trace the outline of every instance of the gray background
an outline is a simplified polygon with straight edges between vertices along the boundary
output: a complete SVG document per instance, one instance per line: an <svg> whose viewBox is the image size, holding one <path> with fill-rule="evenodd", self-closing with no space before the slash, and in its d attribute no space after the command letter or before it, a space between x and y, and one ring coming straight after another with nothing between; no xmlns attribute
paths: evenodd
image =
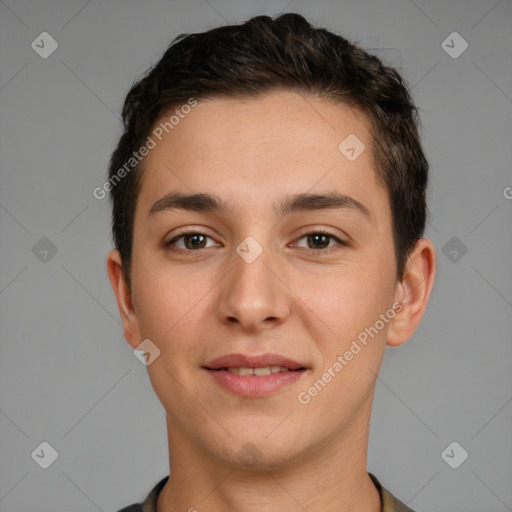
<svg viewBox="0 0 512 512"><path fill-rule="evenodd" d="M512 4L511 0L449 1L434 0L332 1L271 0L258 2L222 0L158 1L53 1L0 0L0 131L1 157L0 220L1 250L0 279L0 511L114 511L143 497L168 470L164 411L151 389L146 370L126 343L104 263L110 244L108 199L96 200L91 191L104 183L108 159L120 134L119 110L129 85L157 59L178 33L200 31L229 22L241 22L254 15L295 11L360 43L401 68L422 111L424 145L432 168L428 235L437 247L437 278L427 313L415 336L401 348L388 348L377 386L370 438L368 467L388 489L418 512L498 512L512 510L512 344L512 274L511 270L512 158ZM457 441L470 455L458 469L452 469L440 455L452 441ZM44 440L54 447L59 457L48 469L42 469L30 455ZM30 45L45 30L60 45L48 59L42 59ZM455 30L470 46L454 59L441 44ZM448 38L452 53L461 51L462 40ZM458 447L450 455L455 462L462 452ZM43 253L49 246L46 236L58 251Z"/></svg>

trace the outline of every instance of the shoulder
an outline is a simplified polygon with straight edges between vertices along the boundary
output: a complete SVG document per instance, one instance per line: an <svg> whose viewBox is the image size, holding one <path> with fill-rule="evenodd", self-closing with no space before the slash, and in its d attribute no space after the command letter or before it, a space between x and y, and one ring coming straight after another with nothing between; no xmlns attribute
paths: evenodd
<svg viewBox="0 0 512 512"><path fill-rule="evenodd" d="M385 488L384 488L380 482L373 474L369 473L370 478L371 478L378 490L381 497L382 505L382 512L415 512L408 507Z"/></svg>
<svg viewBox="0 0 512 512"><path fill-rule="evenodd" d="M151 490L147 496L142 503L133 504L123 508L117 512L156 512L157 499L160 492L168 480L169 476L167 476L160 480Z"/></svg>

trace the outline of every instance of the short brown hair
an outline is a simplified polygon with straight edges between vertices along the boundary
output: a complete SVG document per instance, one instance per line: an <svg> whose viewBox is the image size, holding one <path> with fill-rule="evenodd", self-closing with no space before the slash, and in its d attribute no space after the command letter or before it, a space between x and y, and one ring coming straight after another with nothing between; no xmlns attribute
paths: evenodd
<svg viewBox="0 0 512 512"><path fill-rule="evenodd" d="M396 70L341 36L322 28L315 28L300 14L287 13L273 19L267 16L257 16L241 24L220 27L201 33L179 35L171 44L157 64L149 70L142 79L133 85L126 97L122 112L124 131L109 163L109 181L144 143L156 122L171 109L187 103L190 98L203 99L214 97L246 97L257 96L274 89L284 89L325 98L358 108L369 117L372 127L371 148L377 175L387 191L392 215L397 278L403 277L408 254L423 234L427 217L426 190L428 182L428 163L423 152L418 133L418 110L412 101L408 86ZM125 280L131 288L131 257L135 208L142 179L142 161L111 188L113 241L121 256Z"/></svg>

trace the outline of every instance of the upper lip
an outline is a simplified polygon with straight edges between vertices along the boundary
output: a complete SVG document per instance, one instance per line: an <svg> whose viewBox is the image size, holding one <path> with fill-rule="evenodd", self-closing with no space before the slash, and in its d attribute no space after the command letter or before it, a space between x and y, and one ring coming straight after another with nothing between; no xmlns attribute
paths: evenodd
<svg viewBox="0 0 512 512"><path fill-rule="evenodd" d="M231 353L222 356L211 361L205 365L205 368L214 370L218 370L224 368L258 368L276 366L286 367L291 370L296 370L304 367L300 363L278 354L267 353L258 355L253 355L237 353Z"/></svg>

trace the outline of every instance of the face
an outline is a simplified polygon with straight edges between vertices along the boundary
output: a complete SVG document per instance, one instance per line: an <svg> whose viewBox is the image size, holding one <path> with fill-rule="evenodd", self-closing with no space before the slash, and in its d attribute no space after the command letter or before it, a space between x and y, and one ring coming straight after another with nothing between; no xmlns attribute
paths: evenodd
<svg viewBox="0 0 512 512"><path fill-rule="evenodd" d="M147 368L153 388L164 407L174 440L228 464L242 466L241 453L260 459L259 467L269 470L330 446L360 440L367 429L376 377L388 337L399 314L393 307L402 289L396 278L391 215L385 188L377 180L370 151L370 124L360 112L322 99L285 92L271 92L257 99L203 99L160 140L146 158L142 185L136 208L133 245L131 306L126 307L124 319L125 336L134 348L146 338L159 348L160 354ZM270 376L236 375L229 371L208 369L216 358L233 353L251 356L271 354L294 360L302 370L278 372ZM354 145L355 152L340 144L351 134L366 146ZM193 202L176 195L204 194ZM233 361L220 365L251 366Z"/></svg>

